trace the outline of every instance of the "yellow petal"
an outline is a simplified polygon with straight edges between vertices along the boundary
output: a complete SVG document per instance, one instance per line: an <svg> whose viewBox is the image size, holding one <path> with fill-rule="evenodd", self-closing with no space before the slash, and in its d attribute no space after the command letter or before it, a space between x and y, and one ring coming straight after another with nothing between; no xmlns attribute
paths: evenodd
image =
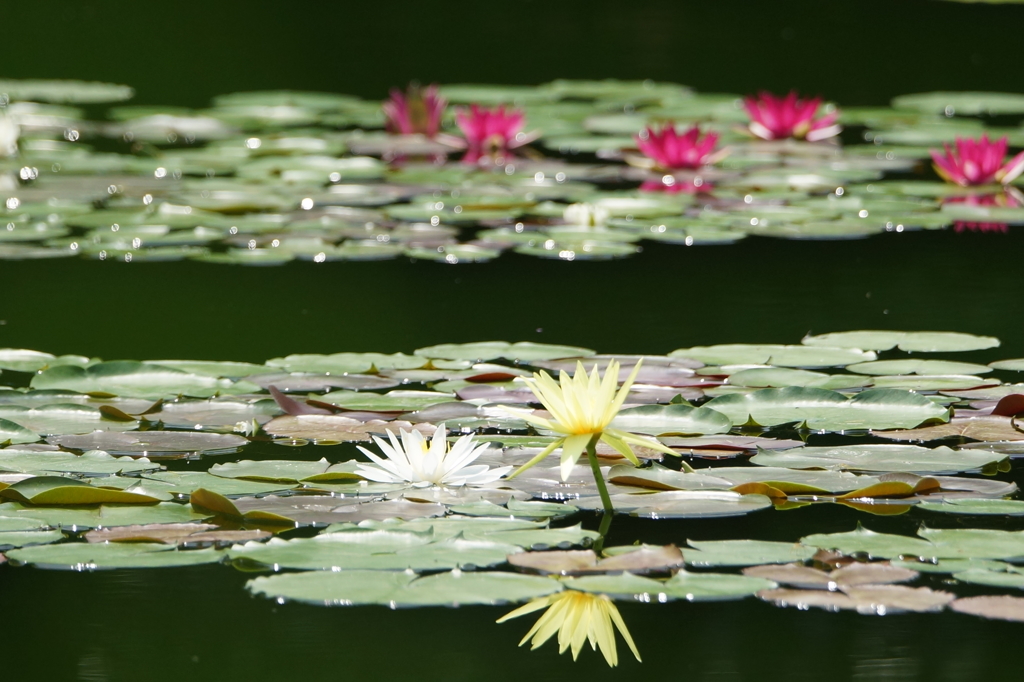
<svg viewBox="0 0 1024 682"><path fill-rule="evenodd" d="M608 609L610 618L617 628L638 662L642 662L639 652L616 606L611 602L609 602Z"/></svg>
<svg viewBox="0 0 1024 682"><path fill-rule="evenodd" d="M556 449L563 443L565 439L557 439L550 444L536 456L520 467L506 478L510 479L514 478L526 470L534 466L551 454Z"/></svg>
<svg viewBox="0 0 1024 682"><path fill-rule="evenodd" d="M590 434L568 436L564 439L560 464L561 470L561 477L563 481L567 480L573 469L592 437Z"/></svg>
<svg viewBox="0 0 1024 682"><path fill-rule="evenodd" d="M606 429L601 436L601 440L608 444L625 457L636 466L640 466L640 462L633 451L625 441L614 433L614 431Z"/></svg>

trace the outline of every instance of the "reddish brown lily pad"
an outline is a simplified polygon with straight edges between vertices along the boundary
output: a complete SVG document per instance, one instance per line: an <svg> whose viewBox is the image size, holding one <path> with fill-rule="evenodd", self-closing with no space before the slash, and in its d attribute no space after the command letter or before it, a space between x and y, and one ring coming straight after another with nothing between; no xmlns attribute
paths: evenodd
<svg viewBox="0 0 1024 682"><path fill-rule="evenodd" d="M339 415L311 414L279 416L265 425L264 430L271 435L287 437L295 439L306 439L318 442L330 441L337 442L371 442L371 434L382 435L389 429L396 433L401 430L418 430L426 434L432 433L434 427L429 424L414 424L404 421L388 421L378 420L362 421Z"/></svg>
<svg viewBox="0 0 1024 682"><path fill-rule="evenodd" d="M574 575L602 573L644 573L656 571L664 571L684 565L683 554L675 545L659 546L650 546L644 545L637 549L620 553L600 559L593 550L581 550L530 552L510 555L507 560L516 567L543 574Z"/></svg>
<svg viewBox="0 0 1024 682"><path fill-rule="evenodd" d="M186 546L224 546L244 542L269 538L273 534L260 530L217 530L217 526L211 524L193 523L183 524L152 524L128 526L90 531L84 535L86 540L93 543L114 542L157 542L166 544Z"/></svg>
<svg viewBox="0 0 1024 682"><path fill-rule="evenodd" d="M958 599L951 604L950 608L956 611L985 618L1019 622L1024 622L1024 598L1005 595L997 596L980 596Z"/></svg>
<svg viewBox="0 0 1024 682"><path fill-rule="evenodd" d="M992 414L988 415L965 417L955 417L947 423L912 429L885 431L871 431L873 435L893 440L926 442L953 437L965 438L978 441L1011 441L1024 440L1024 432L1012 417Z"/></svg>

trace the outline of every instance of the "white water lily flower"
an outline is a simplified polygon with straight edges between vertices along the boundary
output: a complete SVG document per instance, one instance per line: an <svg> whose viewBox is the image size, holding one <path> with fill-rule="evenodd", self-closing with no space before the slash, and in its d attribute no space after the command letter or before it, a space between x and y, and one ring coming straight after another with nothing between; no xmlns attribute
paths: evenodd
<svg viewBox="0 0 1024 682"><path fill-rule="evenodd" d="M616 360L611 360L602 380L595 365L589 377L580 361L572 378L563 370L557 383L544 371L534 374L534 378L525 381L539 401L551 415L551 420L536 416L531 411L512 408L503 408L529 422L561 436L531 460L515 472L514 476L538 463L558 448L562 447L561 464L561 477L564 482L591 441L596 435L635 465L641 464L630 447L630 443L654 449L672 455L679 454L654 439L632 434L608 427L621 408L638 373L642 362L638 363L616 394L619 364Z"/></svg>
<svg viewBox="0 0 1024 682"><path fill-rule="evenodd" d="M372 460L374 464L358 463L356 473L369 480L385 483L411 483L414 487L441 486L487 485L496 481L511 470L513 466L491 468L486 465L470 465L491 446L485 444L475 447L471 434L461 437L449 448L446 427L442 424L437 427L429 444L419 431L400 430L400 438L390 430L386 431L391 444L376 436L372 438L386 458L382 458L359 445L360 450Z"/></svg>
<svg viewBox="0 0 1024 682"><path fill-rule="evenodd" d="M601 207L588 203L574 203L565 208L563 214L564 219L567 223L575 225L581 225L593 227L598 226L603 226L611 216L607 208Z"/></svg>
<svg viewBox="0 0 1024 682"><path fill-rule="evenodd" d="M17 123L13 119L6 116L0 116L0 157L7 157L12 156L17 153L18 147L18 141L20 134L20 129Z"/></svg>
<svg viewBox="0 0 1024 682"><path fill-rule="evenodd" d="M637 648L617 608L608 595L591 593L569 589L562 592L538 598L498 619L498 623L548 607L547 611L542 615L522 640L520 646L532 638L532 649L536 649L558 632L559 654L570 648L575 661L584 643L588 640L593 650L600 650L609 666L616 667L618 660L614 628L618 629L637 661L642 661Z"/></svg>

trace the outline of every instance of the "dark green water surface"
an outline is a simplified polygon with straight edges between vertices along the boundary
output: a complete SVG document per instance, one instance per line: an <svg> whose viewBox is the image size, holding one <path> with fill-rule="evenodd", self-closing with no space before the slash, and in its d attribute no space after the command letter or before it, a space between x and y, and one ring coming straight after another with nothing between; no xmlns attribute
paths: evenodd
<svg viewBox="0 0 1024 682"><path fill-rule="evenodd" d="M1006 234L902 233L849 242L803 242L750 238L732 246L690 247L649 244L634 258L605 262L548 261L507 254L492 263L454 267L411 261L298 263L270 269L185 262L130 264L67 259L2 263L0 271L0 346L133 359L183 358L259 361L292 352L405 351L435 343L501 339L584 345L604 352L661 353L689 345L736 342L796 343L805 333L867 328L954 330L1001 337L1000 357L1024 357L1023 229ZM1020 80L1006 61L1024 19L1024 7L971 5L920 0L717 2L405 2L383 3L182 2L172 3L37 0L4 8L4 76L104 79L135 86L138 103L202 105L214 94L249 89L291 88L348 92L373 98L406 81L538 83L555 77L672 79L709 92L799 88L850 105L886 103L895 94L936 89L1019 89ZM589 648L575 665L550 642L537 652L515 648L530 619L493 625L508 607L451 609L318 608L251 597L242 585L249 576L224 566L79 574L0 566L2 673L11 680L560 680L577 678L699 680L1012 680L1019 676L1021 626L953 614L875 617L777 608L754 600L721 604L620 605L645 660L641 667L620 647L621 665L612 671ZM674 522L617 519L609 544L739 538L794 540L807 533L851 530L859 519L878 531L914 533L918 516L879 519L828 505L727 520Z"/></svg>

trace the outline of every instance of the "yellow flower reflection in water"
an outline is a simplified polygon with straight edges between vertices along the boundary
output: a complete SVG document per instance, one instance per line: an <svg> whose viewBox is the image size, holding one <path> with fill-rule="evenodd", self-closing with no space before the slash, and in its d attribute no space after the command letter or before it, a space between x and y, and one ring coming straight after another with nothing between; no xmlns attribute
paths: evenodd
<svg viewBox="0 0 1024 682"><path fill-rule="evenodd" d="M574 661L587 640L594 650L600 650L609 666L614 667L619 663L615 639L616 627L637 660L642 661L637 648L616 606L608 595L591 593L569 589L559 593L535 599L497 620L500 623L547 607L547 611L543 614L520 642L520 647L532 638L532 649L537 649L558 632L559 654L571 649Z"/></svg>

